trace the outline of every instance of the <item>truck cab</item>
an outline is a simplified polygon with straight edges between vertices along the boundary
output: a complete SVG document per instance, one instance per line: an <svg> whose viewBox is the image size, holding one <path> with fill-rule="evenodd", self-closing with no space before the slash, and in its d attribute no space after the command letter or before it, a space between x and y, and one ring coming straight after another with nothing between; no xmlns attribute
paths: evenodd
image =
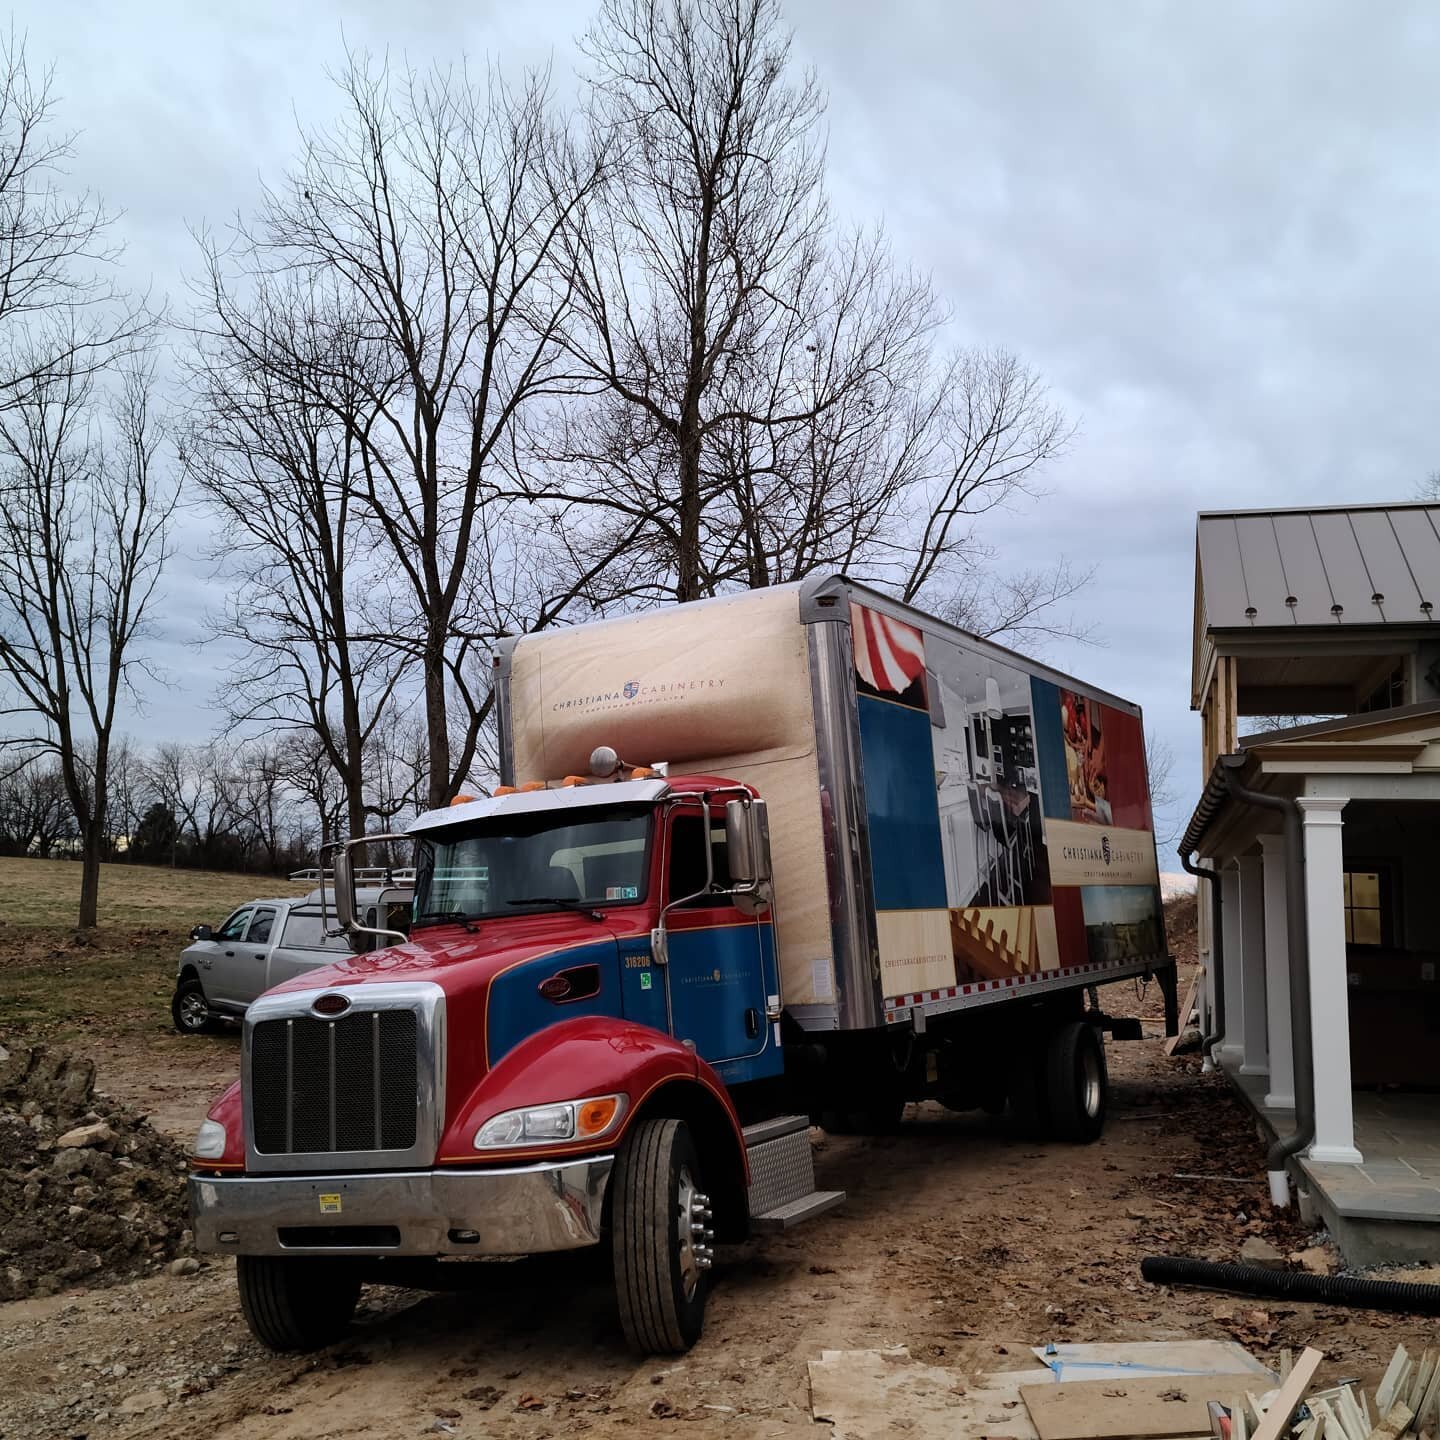
<svg viewBox="0 0 1440 1440"><path fill-rule="evenodd" d="M580 779L459 802L420 817L407 834L415 841L415 907L408 939L290 979L248 1007L240 1082L214 1107L194 1150L191 1196L200 1247L237 1255L242 1304L256 1334L277 1348L305 1348L332 1338L348 1320L360 1283L397 1274L396 1264L527 1253L609 1242L626 1337L643 1352L683 1351L699 1335L714 1239L741 1240L754 1226L780 1228L839 1203L839 1192L815 1192L806 1116L777 1114L784 1069L765 804L752 788L717 776ZM372 932L355 906L344 850L335 857L337 909L352 937Z"/></svg>

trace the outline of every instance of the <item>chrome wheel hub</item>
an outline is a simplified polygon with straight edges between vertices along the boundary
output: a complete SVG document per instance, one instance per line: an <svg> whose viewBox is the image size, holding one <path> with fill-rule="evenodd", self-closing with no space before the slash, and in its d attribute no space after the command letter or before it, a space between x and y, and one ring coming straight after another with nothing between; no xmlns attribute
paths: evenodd
<svg viewBox="0 0 1440 1440"><path fill-rule="evenodd" d="M678 1180L676 1205L677 1235L682 1287L687 1300L693 1297L699 1285L702 1273L713 1265L713 1246L714 1232L708 1223L713 1217L709 1196L699 1191L687 1166L682 1166Z"/></svg>
<svg viewBox="0 0 1440 1440"><path fill-rule="evenodd" d="M1092 1052L1087 1050L1082 1058L1081 1093L1083 1112L1087 1117L1092 1118L1099 1114L1101 1103L1101 1081L1099 1060Z"/></svg>
<svg viewBox="0 0 1440 1440"><path fill-rule="evenodd" d="M180 1006L181 1016L185 1025L190 1028L200 1028L208 1018L208 1009L202 997L198 993L192 992L182 998Z"/></svg>

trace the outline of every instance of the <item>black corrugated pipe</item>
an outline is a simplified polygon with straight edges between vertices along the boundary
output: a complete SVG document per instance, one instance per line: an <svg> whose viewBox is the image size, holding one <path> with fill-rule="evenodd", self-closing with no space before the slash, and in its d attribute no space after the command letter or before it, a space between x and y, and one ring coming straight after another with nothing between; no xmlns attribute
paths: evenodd
<svg viewBox="0 0 1440 1440"><path fill-rule="evenodd" d="M1286 847L1286 903L1290 1015L1295 1088L1295 1129L1289 1136L1278 1136L1266 1155L1272 1203L1279 1207L1289 1205L1289 1188L1285 1162L1313 1140L1315 1129L1314 1100L1314 1072L1304 886L1305 880L1302 827L1299 807L1293 799L1252 790L1241 784L1238 773L1246 758L1240 755L1223 757L1225 778L1231 794L1243 803L1274 811L1282 815Z"/></svg>
<svg viewBox="0 0 1440 1440"><path fill-rule="evenodd" d="M1214 1262L1186 1257L1150 1256L1141 1261L1141 1275L1150 1284L1186 1285L1256 1296L1328 1304L1340 1304L1375 1310L1418 1315L1440 1315L1440 1285L1379 1281L1349 1276L1319 1276L1300 1271L1273 1270L1264 1267Z"/></svg>
<svg viewBox="0 0 1440 1440"><path fill-rule="evenodd" d="M1191 861L1189 852L1180 852L1178 857L1183 868L1188 874L1210 881L1212 918L1211 931L1211 957L1214 1003L1211 1019L1216 1028L1202 1039L1201 1050L1208 1067L1213 1065L1213 1048L1224 1038L1225 1020L1225 1005L1223 955L1222 903L1220 872L1212 867L1197 865Z"/></svg>

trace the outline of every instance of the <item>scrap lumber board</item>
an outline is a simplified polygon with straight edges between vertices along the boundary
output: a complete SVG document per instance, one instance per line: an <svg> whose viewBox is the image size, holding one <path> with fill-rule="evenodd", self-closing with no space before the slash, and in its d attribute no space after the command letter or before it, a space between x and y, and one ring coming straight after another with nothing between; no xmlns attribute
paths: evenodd
<svg viewBox="0 0 1440 1440"><path fill-rule="evenodd" d="M1307 1392L1315 1372L1324 1358L1323 1352L1308 1346L1296 1361L1261 1422L1251 1436L1251 1440L1276 1440L1289 1429L1291 1416Z"/></svg>
<svg viewBox="0 0 1440 1440"><path fill-rule="evenodd" d="M1163 1440L1209 1433L1209 1400L1227 1401L1251 1376L1244 1375L1146 1376L1139 1379L1067 1381L1045 1386L1025 1386L1020 1391L1040 1440Z"/></svg>
<svg viewBox="0 0 1440 1440"><path fill-rule="evenodd" d="M1063 1381L1140 1378L1146 1376L1230 1374L1250 1376L1252 1381L1245 1389L1265 1390L1276 1383L1273 1373L1235 1341L1193 1340L1165 1342L1112 1342L1032 1347L1032 1352ZM1258 1379L1266 1381L1263 1386L1252 1383ZM1209 1432L1208 1418L1203 1431Z"/></svg>
<svg viewBox="0 0 1440 1440"><path fill-rule="evenodd" d="M1166 1056L1172 1055L1183 1033L1190 1025L1190 1017L1195 1008L1199 984L1204 969L1198 967L1192 978L1179 1011L1179 1021L1176 1035L1165 1039L1162 1049Z"/></svg>
<svg viewBox="0 0 1440 1440"><path fill-rule="evenodd" d="M1406 1431L1414 1417L1413 1412L1402 1401L1396 1401L1385 1415L1383 1420L1371 1430L1368 1440L1395 1440Z"/></svg>
<svg viewBox="0 0 1440 1440"><path fill-rule="evenodd" d="M831 1423L848 1440L891 1440L899 1430L914 1438L982 1435L1000 1440L1038 1440L1017 1386L1003 1384L1003 1374L985 1379L997 1388L971 1388L960 1372L915 1362L903 1348L895 1350L823 1351L820 1360L809 1362L812 1419Z"/></svg>

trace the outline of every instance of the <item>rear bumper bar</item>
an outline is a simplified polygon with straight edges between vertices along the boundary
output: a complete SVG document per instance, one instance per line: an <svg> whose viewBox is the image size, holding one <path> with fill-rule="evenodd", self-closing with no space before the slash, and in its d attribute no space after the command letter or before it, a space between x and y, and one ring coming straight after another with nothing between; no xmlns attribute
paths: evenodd
<svg viewBox="0 0 1440 1440"><path fill-rule="evenodd" d="M292 1176L190 1177L188 1187L196 1246L202 1251L251 1255L326 1254L438 1256L443 1255L520 1255L579 1248L599 1241L604 1197L615 1157L609 1155L504 1169L450 1170Z"/></svg>

